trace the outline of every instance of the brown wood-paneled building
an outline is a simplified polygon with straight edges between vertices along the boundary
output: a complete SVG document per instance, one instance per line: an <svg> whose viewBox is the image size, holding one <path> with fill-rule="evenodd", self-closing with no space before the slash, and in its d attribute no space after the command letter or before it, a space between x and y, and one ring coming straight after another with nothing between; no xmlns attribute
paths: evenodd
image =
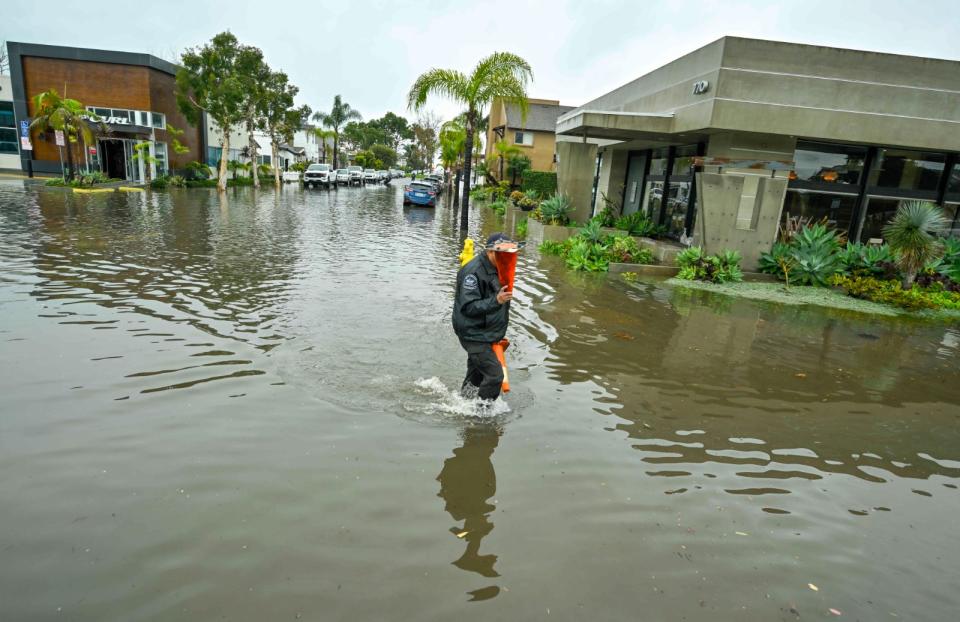
<svg viewBox="0 0 960 622"><path fill-rule="evenodd" d="M107 132L99 124L94 145L74 145L74 153L81 166L102 171L112 177L137 181L144 180L146 163L133 157L135 143L150 142L150 152L158 161L150 167L152 177L182 169L191 161L203 161L205 150L203 125L192 127L177 109L175 94L176 65L147 54L8 42L15 116L19 127L20 120L32 120L34 112L32 99L39 93L53 88L62 96L77 100L106 123ZM61 151L52 132L46 134L34 131L31 136L33 151L21 150L21 164L24 171L28 170L28 158L34 171L52 173L61 172ZM171 128L185 131L177 140L190 150L180 155L173 150Z"/></svg>

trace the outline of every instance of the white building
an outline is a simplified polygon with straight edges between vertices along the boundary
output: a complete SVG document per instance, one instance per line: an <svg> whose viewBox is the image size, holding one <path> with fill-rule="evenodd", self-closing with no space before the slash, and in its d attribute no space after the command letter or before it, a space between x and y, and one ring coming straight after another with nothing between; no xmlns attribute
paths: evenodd
<svg viewBox="0 0 960 622"><path fill-rule="evenodd" d="M303 161L310 162L323 162L324 149L313 131L314 127L309 125L294 134L293 144L283 144L278 147L278 165L281 170L286 170L294 163ZM215 167L221 158L223 137L221 130L209 118L206 130L207 144L206 164ZM236 130L231 133L228 161L249 162L249 137L245 130ZM258 146L258 162L273 166L271 140L265 132L254 131L254 139ZM332 159L333 147L332 139L327 139L326 160Z"/></svg>

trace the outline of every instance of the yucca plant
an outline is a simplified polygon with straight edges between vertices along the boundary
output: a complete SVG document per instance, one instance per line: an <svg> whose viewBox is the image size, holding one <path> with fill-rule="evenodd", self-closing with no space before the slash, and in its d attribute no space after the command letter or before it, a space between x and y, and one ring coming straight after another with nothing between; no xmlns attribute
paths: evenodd
<svg viewBox="0 0 960 622"><path fill-rule="evenodd" d="M918 272L929 262L941 256L943 252L943 246L938 238L946 230L947 222L941 209L929 202L911 201L902 204L893 218L883 229L884 238L891 249L898 255L897 263L903 275L902 285L905 289L911 286Z"/></svg>

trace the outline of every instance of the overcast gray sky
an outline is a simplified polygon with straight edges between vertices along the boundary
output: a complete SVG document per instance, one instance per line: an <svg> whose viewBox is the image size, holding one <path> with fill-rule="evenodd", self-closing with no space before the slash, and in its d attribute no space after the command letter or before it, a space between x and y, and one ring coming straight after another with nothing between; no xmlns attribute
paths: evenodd
<svg viewBox="0 0 960 622"><path fill-rule="evenodd" d="M701 0L694 2L576 0L529 1L515 0L384 2L375 0L338 2L289 0L268 2L173 0L144 3L95 3L84 8L67 1L4 0L0 39L150 53L173 61L184 48L201 43L229 28L244 43L260 46L271 66L285 70L300 89L301 103L326 110L337 93L369 119L390 110L412 118L406 109L406 93L417 75L432 66L468 70L483 56L497 50L513 51L530 61L536 78L529 95L579 105L726 34L960 60L960 0L811 0L797 1ZM459 111L452 104L439 103L428 106L445 119Z"/></svg>

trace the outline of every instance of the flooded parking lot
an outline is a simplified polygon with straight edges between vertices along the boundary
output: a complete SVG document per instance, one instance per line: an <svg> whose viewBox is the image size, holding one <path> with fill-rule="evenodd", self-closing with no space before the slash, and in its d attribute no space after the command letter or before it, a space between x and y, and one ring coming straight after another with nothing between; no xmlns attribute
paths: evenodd
<svg viewBox="0 0 960 622"><path fill-rule="evenodd" d="M511 328L511 394L495 416L479 419L457 394L466 359L449 325L460 240L455 213L443 202L435 209L403 208L400 185L321 191L177 190L161 193L82 195L3 181L0 185L0 549L0 618L13 620L332 619L788 620L821 618L950 620L960 608L960 543L952 528L960 507L960 335L956 327L737 300L651 282L630 284L612 275L577 275L529 247L520 259ZM494 214L480 207L471 215L474 239L500 228Z"/></svg>

